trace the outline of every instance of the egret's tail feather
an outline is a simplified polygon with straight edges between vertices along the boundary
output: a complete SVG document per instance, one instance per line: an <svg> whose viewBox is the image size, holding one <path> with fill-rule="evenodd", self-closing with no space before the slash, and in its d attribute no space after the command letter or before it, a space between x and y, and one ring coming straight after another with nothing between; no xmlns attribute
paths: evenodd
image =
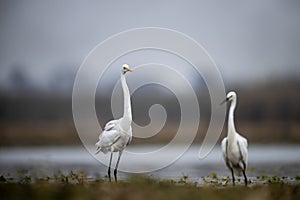
<svg viewBox="0 0 300 200"><path fill-rule="evenodd" d="M101 147L98 146L96 150L95 155L99 153L101 151Z"/></svg>

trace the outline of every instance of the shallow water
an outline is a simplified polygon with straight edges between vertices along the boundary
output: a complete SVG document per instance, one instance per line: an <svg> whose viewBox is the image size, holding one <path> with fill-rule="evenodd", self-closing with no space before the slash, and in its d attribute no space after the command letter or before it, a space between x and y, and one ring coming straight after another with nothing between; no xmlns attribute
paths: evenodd
<svg viewBox="0 0 300 200"><path fill-rule="evenodd" d="M50 176L61 171L63 172L83 170L90 176L96 178L102 178L106 176L107 168L105 165L100 163L90 155L84 147L41 147L21 148L0 148L0 175L18 177L17 169L26 169L31 176L40 177ZM255 177L264 174L294 177L300 174L300 145L253 145L249 147L248 169L247 173L249 177ZM208 176L212 173L216 173L219 177L230 176L230 173L226 167L222 157L221 149L217 147L203 160L198 159L199 146L192 146L184 155L171 165L165 168L153 172L147 173L151 176L166 179L178 179L184 175L188 176L192 180L196 180L204 176ZM129 167L135 165L160 165L161 160L169 155L162 155L150 161L138 162L130 159L125 156L121 158L121 165ZM129 146L128 150L134 152L146 152L155 149L157 146ZM119 172L119 177L124 179L130 174ZM106 156L108 161L109 155L102 154L98 156Z"/></svg>

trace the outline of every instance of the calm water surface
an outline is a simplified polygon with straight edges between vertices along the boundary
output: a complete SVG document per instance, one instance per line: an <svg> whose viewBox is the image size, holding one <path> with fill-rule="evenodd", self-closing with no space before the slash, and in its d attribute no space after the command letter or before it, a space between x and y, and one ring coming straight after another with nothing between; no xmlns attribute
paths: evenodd
<svg viewBox="0 0 300 200"><path fill-rule="evenodd" d="M17 169L26 169L31 176L41 177L54 174L60 171L65 172L72 170L76 171L81 170L85 171L88 175L97 178L102 178L106 176L107 167L96 160L90 155L84 147L33 147L21 148L0 148L0 175L18 176ZM249 147L249 152L248 177L254 177L263 174L295 177L296 175L300 175L300 145L254 145ZM200 147L195 145L190 148L181 158L171 165L165 168L149 173L150 176L168 179L177 179L185 175L192 179L198 179L204 176L210 175L212 173L216 173L220 176L229 176L230 174L225 165L222 156L221 149L217 146L204 160L199 160L197 156ZM125 155L121 160L121 164L128 167L135 165L159 165L161 160L168 155L162 155L155 160L139 162L134 160L128 160ZM128 150L135 152L146 152L157 148L154 146L129 146ZM119 178L125 178L130 174L119 172ZM108 163L109 155L100 154L99 156L106 156Z"/></svg>

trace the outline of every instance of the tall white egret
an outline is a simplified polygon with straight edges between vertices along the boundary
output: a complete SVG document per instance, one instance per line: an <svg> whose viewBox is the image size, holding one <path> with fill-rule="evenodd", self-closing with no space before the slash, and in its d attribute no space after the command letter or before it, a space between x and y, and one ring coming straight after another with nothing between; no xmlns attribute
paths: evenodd
<svg viewBox="0 0 300 200"><path fill-rule="evenodd" d="M231 103L228 116L228 128L227 137L223 139L221 145L224 159L228 168L231 170L233 185L235 185L235 179L234 175L237 174L235 175L241 176L243 173L245 184L246 186L247 184L247 177L245 172L247 165L248 153L248 149L247 151L248 144L247 139L243 137L236 132L234 121L234 113L237 102L237 96L235 92L232 91L228 93L226 98L223 103L230 101Z"/></svg>
<svg viewBox="0 0 300 200"><path fill-rule="evenodd" d="M103 131L99 137L99 141L96 143L97 149L95 154L97 154L101 151L105 154L109 152L111 153L110 158L108 172L108 177L111 182L111 176L110 171L113 154L113 152L119 152L118 159L115 167L114 172L115 181L117 181L117 171L120 159L123 151L127 145L131 142L132 136L132 127L131 129L132 118L131 103L129 90L126 81L125 74L132 71L126 63L122 67L121 82L124 98L124 110L123 117L119 119L109 121L105 126Z"/></svg>

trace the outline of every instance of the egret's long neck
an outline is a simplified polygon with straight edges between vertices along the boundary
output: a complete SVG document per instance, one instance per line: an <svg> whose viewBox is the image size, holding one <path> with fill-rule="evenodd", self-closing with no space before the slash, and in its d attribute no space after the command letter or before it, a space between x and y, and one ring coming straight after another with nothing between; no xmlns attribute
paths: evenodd
<svg viewBox="0 0 300 200"><path fill-rule="evenodd" d="M230 106L228 118L228 140L234 141L233 140L235 139L236 135L235 125L234 120L234 113L236 105L236 97L232 102Z"/></svg>
<svg viewBox="0 0 300 200"><path fill-rule="evenodd" d="M132 120L131 103L129 90L126 82L125 76L126 75L122 73L121 76L121 84L123 89L124 101L124 109L123 118L125 121L125 122L130 124Z"/></svg>

